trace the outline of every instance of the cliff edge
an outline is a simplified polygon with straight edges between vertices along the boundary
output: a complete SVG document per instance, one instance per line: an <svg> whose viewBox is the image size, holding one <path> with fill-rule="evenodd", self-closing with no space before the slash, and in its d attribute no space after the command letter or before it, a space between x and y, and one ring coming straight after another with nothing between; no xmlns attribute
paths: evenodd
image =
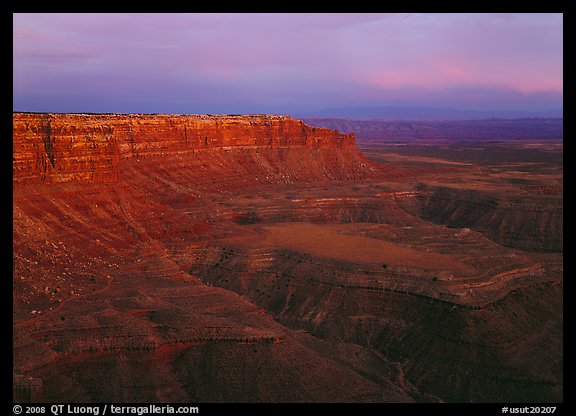
<svg viewBox="0 0 576 416"><path fill-rule="evenodd" d="M355 148L354 134L343 134L335 130L309 126L300 121L287 116L275 115L170 115L13 113L13 176L15 185L64 182L116 182L121 178L123 161L154 162L195 157L201 154L215 152L262 151L285 155L285 149L305 149L310 153L326 150L346 153L351 151L355 158L363 157ZM328 177L336 176L333 171Z"/></svg>

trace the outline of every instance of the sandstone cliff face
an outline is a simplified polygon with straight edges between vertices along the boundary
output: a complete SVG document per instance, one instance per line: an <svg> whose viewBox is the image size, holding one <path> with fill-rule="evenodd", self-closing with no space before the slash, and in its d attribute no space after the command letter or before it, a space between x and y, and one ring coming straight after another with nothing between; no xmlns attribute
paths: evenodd
<svg viewBox="0 0 576 416"><path fill-rule="evenodd" d="M13 163L15 184L66 182L70 181L93 182L116 182L120 175L120 161L125 160L137 160L180 159L201 153L248 149L265 151L292 148L323 149L354 149L354 134L340 134L334 130L312 127L286 116L267 115L155 115L91 114L47 114L13 113Z"/></svg>

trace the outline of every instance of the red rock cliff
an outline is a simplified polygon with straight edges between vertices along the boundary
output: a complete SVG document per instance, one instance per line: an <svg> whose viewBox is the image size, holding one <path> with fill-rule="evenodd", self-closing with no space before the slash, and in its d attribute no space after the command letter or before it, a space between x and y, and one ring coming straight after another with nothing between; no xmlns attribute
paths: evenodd
<svg viewBox="0 0 576 416"><path fill-rule="evenodd" d="M206 152L216 152L245 149L267 150L282 149L347 149L355 151L354 134L343 134L334 130L309 126L300 121L286 116L270 115L158 115L112 114L61 114L13 113L13 167L15 184L44 183L78 181L115 182L119 177L120 161L125 160L159 160L169 158L181 158Z"/></svg>

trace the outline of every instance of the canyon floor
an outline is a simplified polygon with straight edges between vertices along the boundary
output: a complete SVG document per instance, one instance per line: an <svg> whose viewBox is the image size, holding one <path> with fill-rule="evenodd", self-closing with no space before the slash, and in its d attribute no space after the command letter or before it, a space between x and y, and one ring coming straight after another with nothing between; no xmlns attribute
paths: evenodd
<svg viewBox="0 0 576 416"><path fill-rule="evenodd" d="M34 185L14 189L13 311L15 400L55 402L561 402L563 398L563 152L562 141L506 140L393 142L368 140L356 143L377 172L373 176L298 180L279 173L273 178L260 174L236 175L218 155L185 171L147 161L122 161L124 174L119 182L95 184L61 183ZM262 156L254 156L258 164L270 163Z"/></svg>

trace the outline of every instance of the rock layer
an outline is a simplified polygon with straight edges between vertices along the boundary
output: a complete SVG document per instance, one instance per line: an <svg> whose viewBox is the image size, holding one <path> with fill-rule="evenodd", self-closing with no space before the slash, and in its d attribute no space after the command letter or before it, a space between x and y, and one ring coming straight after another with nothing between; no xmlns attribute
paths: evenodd
<svg viewBox="0 0 576 416"><path fill-rule="evenodd" d="M469 227L481 232L494 241L506 246L535 251L551 251L561 252L563 248L563 217L562 194L556 197L535 195L519 198L507 195L497 196L493 193L478 191L453 189L445 187L438 187L429 189L423 189L418 198L421 202L418 215L431 221L453 227Z"/></svg>
<svg viewBox="0 0 576 416"><path fill-rule="evenodd" d="M156 160L163 158L181 159L202 152L250 149L266 151L294 148L325 149L354 149L354 134L342 134L331 129L312 127L286 116L266 115L221 116L203 115L134 115L112 114L55 114L13 113L13 163L15 184L42 182L65 182L73 180L95 182L115 182L120 178L120 160Z"/></svg>

